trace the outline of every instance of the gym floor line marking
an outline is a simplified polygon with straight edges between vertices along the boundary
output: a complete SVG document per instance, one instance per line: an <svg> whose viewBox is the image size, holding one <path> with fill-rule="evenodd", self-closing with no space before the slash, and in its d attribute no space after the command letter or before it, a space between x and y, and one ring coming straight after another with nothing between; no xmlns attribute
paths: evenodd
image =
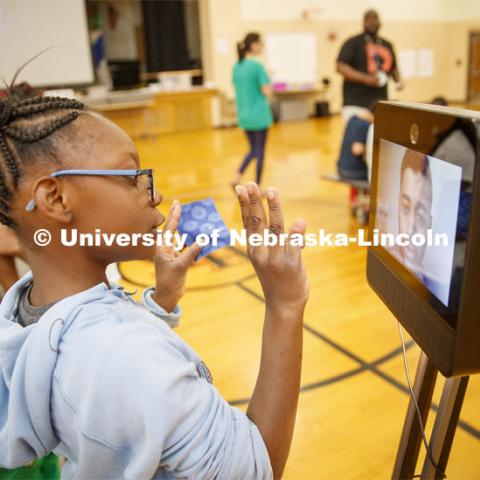
<svg viewBox="0 0 480 480"><path fill-rule="evenodd" d="M372 362L367 362L334 341L325 336L309 325L304 324L303 328L323 341L348 357L360 365L362 371L369 371L405 394L410 395L408 388L391 376L377 368L380 364L395 357L403 351L399 348ZM480 431L470 424L460 419L457 426L475 438L480 440ZM237 285L243 290L262 302L265 303L264 298L244 285ZM432 402L431 409L437 413L439 406ZM406 344L406 348L410 348L415 344L412 340Z"/></svg>
<svg viewBox="0 0 480 480"><path fill-rule="evenodd" d="M238 282L242 282L250 280L256 277L256 275L253 271L253 273L247 275L241 279L233 281L210 285L194 287L188 287L185 291L192 292L197 291L210 290L218 288L223 288L237 285ZM152 284L145 284L132 279L123 272L123 268L120 267L120 264L117 264L118 271L120 274L123 280L127 282L136 287L143 288L148 288L152 286Z"/></svg>
<svg viewBox="0 0 480 480"><path fill-rule="evenodd" d="M402 353L402 348L399 347L376 360L372 362L367 362L329 338L319 332L309 325L304 323L303 328L329 345L336 350L348 357L354 362L359 364L363 367L370 369L375 368L379 365L389 360ZM244 285L237 283L240 288L265 304L263 297L254 291ZM414 344L413 340L406 343L406 349L411 348Z"/></svg>
<svg viewBox="0 0 480 480"><path fill-rule="evenodd" d="M225 268L227 266L225 262L221 259L212 254L206 255L206 260L207 260L221 268Z"/></svg>
<svg viewBox="0 0 480 480"><path fill-rule="evenodd" d="M237 247L230 245L226 247L236 254L244 258L248 259L248 254L242 250Z"/></svg>
<svg viewBox="0 0 480 480"><path fill-rule="evenodd" d="M369 370L374 373L387 382L401 391L408 395L410 395L409 389L404 385L389 375L380 370L373 369ZM480 431L470 424L460 419L457 426L475 438L480 440ZM435 413L438 413L439 407L436 403L432 403L431 408Z"/></svg>
<svg viewBox="0 0 480 480"><path fill-rule="evenodd" d="M367 370L363 366L355 369L350 370L326 379L301 386L300 391L303 392L320 388L336 383L343 380L354 376ZM230 405L235 406L246 404L250 401L250 398L243 398L229 401L228 402Z"/></svg>
<svg viewBox="0 0 480 480"><path fill-rule="evenodd" d="M348 357L355 362L360 364L360 368L342 374L301 388L301 392L322 387L340 381L358 374L364 371L369 371L404 393L409 395L408 388L389 375L376 368L386 361L391 359L400 354L402 350L398 348L374 361L369 363L366 362L356 355L319 332L309 325L304 324L303 328ZM249 276L239 281L223 284L186 289L190 291L220 288L227 286L236 285L247 293L263 303L265 302L263 297L241 283L255 277L254 273ZM458 425L463 430L475 438L480 440L480 431L468 423L460 419ZM147 288L151 285L146 285L133 281L124 275L120 268L120 264L118 264L118 269L122 279L137 287ZM248 403L249 399L240 399L228 402L233 405L239 405ZM438 413L438 404L432 403L431 409ZM239 250L232 248L238 255L247 256ZM407 349L412 347L415 342L411 341L406 344Z"/></svg>

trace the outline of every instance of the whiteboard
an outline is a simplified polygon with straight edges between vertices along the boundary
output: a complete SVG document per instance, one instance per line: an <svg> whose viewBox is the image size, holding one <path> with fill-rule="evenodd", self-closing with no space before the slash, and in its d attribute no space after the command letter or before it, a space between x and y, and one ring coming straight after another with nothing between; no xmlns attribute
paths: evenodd
<svg viewBox="0 0 480 480"><path fill-rule="evenodd" d="M273 33L265 35L265 51L267 67L273 82L283 82L291 84L318 83L317 60L316 35L312 33Z"/></svg>
<svg viewBox="0 0 480 480"><path fill-rule="evenodd" d="M403 80L415 78L417 74L416 64L417 66L417 51L413 49L402 49L398 51L397 60L399 68Z"/></svg>
<svg viewBox="0 0 480 480"><path fill-rule="evenodd" d="M84 0L0 0L0 78L10 83L18 67L44 49L55 46L28 65L18 78L17 82L26 81L35 87L42 87L76 85L92 83L94 76Z"/></svg>

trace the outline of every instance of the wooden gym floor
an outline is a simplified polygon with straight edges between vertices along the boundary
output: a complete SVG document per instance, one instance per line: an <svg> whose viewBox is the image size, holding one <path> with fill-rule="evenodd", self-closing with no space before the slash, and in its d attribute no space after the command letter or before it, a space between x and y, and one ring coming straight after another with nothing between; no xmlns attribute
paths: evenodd
<svg viewBox="0 0 480 480"><path fill-rule="evenodd" d="M367 285L365 274L366 249L354 246L339 248L305 248L304 255L311 291L305 318L304 352L302 384L295 435L284 479L348 478L367 479L385 479L390 477L408 402L399 335L395 319ZM227 400L244 410L254 386L259 360L264 303L260 286L242 249L225 248L200 261L189 273L187 293L181 303L185 313L178 331L200 354L212 372L216 387ZM273 185L279 189L288 223L298 216L306 218L309 230L353 233L359 227L349 214L348 187L321 180L322 174L333 173L342 130L340 117L275 125L269 133L264 186ZM240 228L241 224L236 198L229 186L229 180L246 150L243 132L237 129L225 129L167 135L137 142L143 166L155 168L157 186L165 197L163 211L167 212L173 198L186 202L212 196L229 228ZM478 376L471 379L447 470L448 478L480 478L480 381ZM131 262L120 265L125 287L140 288L153 284L153 268L151 262ZM409 340L408 358L412 378L420 350ZM441 378L434 397L437 404L443 383ZM431 428L435 413L431 410L427 430ZM248 173L248 179L254 176L252 165Z"/></svg>

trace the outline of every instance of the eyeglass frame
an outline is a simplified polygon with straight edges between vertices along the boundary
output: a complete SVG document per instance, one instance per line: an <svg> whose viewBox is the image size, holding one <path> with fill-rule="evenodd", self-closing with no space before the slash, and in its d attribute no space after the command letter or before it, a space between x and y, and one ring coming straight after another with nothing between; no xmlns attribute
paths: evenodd
<svg viewBox="0 0 480 480"><path fill-rule="evenodd" d="M150 193L151 201L154 202L155 198L154 182L153 177L154 169L135 169L113 170L62 170L54 172L48 176L54 178L61 176L70 175L105 176L127 176L136 177L142 175L147 175L149 180L147 187ZM30 212L34 210L36 206L34 198L32 198L25 207L25 210Z"/></svg>

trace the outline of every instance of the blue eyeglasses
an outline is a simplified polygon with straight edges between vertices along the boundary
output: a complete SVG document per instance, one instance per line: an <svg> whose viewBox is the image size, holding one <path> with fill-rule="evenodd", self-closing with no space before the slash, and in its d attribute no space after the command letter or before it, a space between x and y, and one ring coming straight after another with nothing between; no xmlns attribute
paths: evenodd
<svg viewBox="0 0 480 480"><path fill-rule="evenodd" d="M79 175L102 176L121 176L134 177L136 180L139 188L144 188L149 192L151 201L154 202L155 198L153 175L153 169L129 169L125 170L64 170L55 172L50 175L50 177L56 177L68 175ZM34 210L36 206L34 199L31 199L26 206L25 210L30 212Z"/></svg>

